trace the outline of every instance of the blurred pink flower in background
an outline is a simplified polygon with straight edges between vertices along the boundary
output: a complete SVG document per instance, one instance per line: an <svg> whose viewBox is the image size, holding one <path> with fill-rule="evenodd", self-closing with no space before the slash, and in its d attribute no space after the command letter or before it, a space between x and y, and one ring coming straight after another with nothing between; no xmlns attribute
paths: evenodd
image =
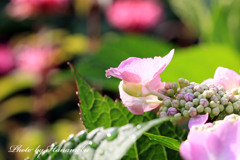
<svg viewBox="0 0 240 160"><path fill-rule="evenodd" d="M0 75L4 74L8 72L12 69L13 69L13 68L15 64L14 57L12 51L10 47L6 45L1 45L0 43Z"/></svg>
<svg viewBox="0 0 240 160"><path fill-rule="evenodd" d="M18 68L29 72L36 73L41 73L43 72L50 67L51 67L52 63L52 55L53 51L51 47L36 47L24 46L20 50L16 51L18 52L17 59L17 66Z"/></svg>
<svg viewBox="0 0 240 160"><path fill-rule="evenodd" d="M70 0L11 0L11 1L7 6L6 11L9 16L20 19L24 19L35 16L39 14L43 14L60 13L64 12L68 7L70 2Z"/></svg>
<svg viewBox="0 0 240 160"><path fill-rule="evenodd" d="M165 83L161 82L160 74L163 72L172 59L174 52L174 48L169 54L164 57L144 58L140 58L132 57L127 59L120 63L120 65L116 68L111 68L106 71L106 77L114 76L115 77L123 80L119 86L120 93L120 97L123 103L132 113L137 114L142 114L145 112L155 109L159 104L158 97L155 95L150 95L154 92L156 93L160 89L164 87Z"/></svg>
<svg viewBox="0 0 240 160"><path fill-rule="evenodd" d="M107 10L106 13L107 18L111 25L121 30L137 31L141 31L152 28L152 27L156 26L159 21L163 16L163 10L160 4L153 0L117 0L110 5Z"/></svg>
<svg viewBox="0 0 240 160"><path fill-rule="evenodd" d="M209 123L199 126L193 126L190 130L187 140L181 144L180 148L180 152L182 157L187 160L239 160L240 158L240 116L232 114L233 115L225 116L224 120L216 121L212 124L213 123Z"/></svg>
<svg viewBox="0 0 240 160"><path fill-rule="evenodd" d="M234 71L230 69L222 67L218 67L215 72L214 77L213 79L208 79L203 82L203 84L209 84L220 85L224 87L227 91L231 91L229 90L240 87L240 75Z"/></svg>

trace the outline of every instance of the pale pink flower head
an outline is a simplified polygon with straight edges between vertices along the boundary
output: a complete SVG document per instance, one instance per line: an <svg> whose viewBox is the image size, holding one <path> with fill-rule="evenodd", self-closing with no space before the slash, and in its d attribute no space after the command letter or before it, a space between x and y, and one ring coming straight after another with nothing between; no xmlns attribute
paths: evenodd
<svg viewBox="0 0 240 160"><path fill-rule="evenodd" d="M128 59L124 61L116 68L111 68L106 71L106 76L109 77L113 76L123 80L119 86L120 93L120 97L123 103L132 113L137 114L142 114L147 111L149 111L159 106L158 97L151 95L152 91L156 92L164 87L165 83L161 82L160 74L162 73L170 62L174 53L173 49L169 54L164 57L144 58L143 59L134 57Z"/></svg>
<svg viewBox="0 0 240 160"><path fill-rule="evenodd" d="M12 69L13 69L13 68L15 64L14 57L12 51L10 47L6 45L0 45L0 75L4 74L8 72Z"/></svg>
<svg viewBox="0 0 240 160"><path fill-rule="evenodd" d="M180 153L183 158L187 160L239 160L240 158L240 119L239 115L231 115L227 116L223 119L225 120L217 121L213 123L209 123L199 126L193 126L190 130L187 140L182 143L180 147Z"/></svg>
<svg viewBox="0 0 240 160"><path fill-rule="evenodd" d="M111 25L121 30L128 30L132 31L139 30L145 30L153 27L161 20L163 13L163 12L162 8L160 4L153 0L118 0L108 7L107 12L106 11L107 18Z"/></svg>
<svg viewBox="0 0 240 160"><path fill-rule="evenodd" d="M51 47L35 47L25 46L18 50L17 61L17 67L25 71L31 72L34 73L40 73L44 71L49 68L52 63L52 55L53 51Z"/></svg>
<svg viewBox="0 0 240 160"><path fill-rule="evenodd" d="M213 79L208 79L203 82L203 84L209 84L220 85L224 87L227 91L231 91L229 90L240 87L240 75L234 71L223 67L218 67L215 72L214 77Z"/></svg>

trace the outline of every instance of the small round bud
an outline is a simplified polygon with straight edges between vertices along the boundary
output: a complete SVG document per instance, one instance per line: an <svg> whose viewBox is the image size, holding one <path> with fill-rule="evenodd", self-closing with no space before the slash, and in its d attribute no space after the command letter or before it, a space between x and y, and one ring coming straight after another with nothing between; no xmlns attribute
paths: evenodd
<svg viewBox="0 0 240 160"><path fill-rule="evenodd" d="M209 88L211 91L214 91L214 93L218 93L219 90L218 87L214 86L215 85L210 85Z"/></svg>
<svg viewBox="0 0 240 160"><path fill-rule="evenodd" d="M192 100L194 101L193 102L194 106L198 106L199 105L199 101L201 101L197 98L196 98Z"/></svg>
<svg viewBox="0 0 240 160"><path fill-rule="evenodd" d="M206 99L200 99L200 105L205 106L203 107L207 107L209 104L208 100Z"/></svg>
<svg viewBox="0 0 240 160"><path fill-rule="evenodd" d="M176 98L177 99L179 100L184 98L184 93L179 93Z"/></svg>
<svg viewBox="0 0 240 160"><path fill-rule="evenodd" d="M171 99L167 98L169 99L165 99L164 101L164 105L167 107L170 107L171 105Z"/></svg>
<svg viewBox="0 0 240 160"><path fill-rule="evenodd" d="M218 94L222 97L225 93L223 91L219 91Z"/></svg>
<svg viewBox="0 0 240 160"><path fill-rule="evenodd" d="M185 92L189 93L193 93L193 90L191 89L187 89L187 91Z"/></svg>
<svg viewBox="0 0 240 160"><path fill-rule="evenodd" d="M218 87L219 91L221 91L225 92L226 91L224 87L220 85Z"/></svg>
<svg viewBox="0 0 240 160"><path fill-rule="evenodd" d="M204 111L204 107L202 105L198 105L200 106L197 106L197 111L198 113L202 113Z"/></svg>
<svg viewBox="0 0 240 160"><path fill-rule="evenodd" d="M224 105L228 104L228 102L227 98L223 97L221 99L221 104Z"/></svg>
<svg viewBox="0 0 240 160"><path fill-rule="evenodd" d="M229 102L229 95L224 94L223 97L226 98Z"/></svg>
<svg viewBox="0 0 240 160"><path fill-rule="evenodd" d="M200 92L194 92L194 96L197 97L200 95Z"/></svg>
<svg viewBox="0 0 240 160"><path fill-rule="evenodd" d="M172 83L171 86L172 89L176 92L178 88L178 84L176 83Z"/></svg>
<svg viewBox="0 0 240 160"><path fill-rule="evenodd" d="M187 101L192 101L194 97L195 96L191 93L187 93L184 95L184 99Z"/></svg>
<svg viewBox="0 0 240 160"><path fill-rule="evenodd" d="M212 114L216 116L219 115L220 111L219 107L216 107L212 109Z"/></svg>
<svg viewBox="0 0 240 160"><path fill-rule="evenodd" d="M168 116L167 115L167 113L165 112L160 112L160 118Z"/></svg>
<svg viewBox="0 0 240 160"><path fill-rule="evenodd" d="M168 110L167 115L173 116L174 115L177 113L177 109L174 107L170 107Z"/></svg>
<svg viewBox="0 0 240 160"><path fill-rule="evenodd" d="M210 102L210 107L212 108L217 107L217 103L216 103L213 101Z"/></svg>
<svg viewBox="0 0 240 160"><path fill-rule="evenodd" d="M210 115L211 111L211 108L210 107L206 107L204 110L205 113L209 113Z"/></svg>
<svg viewBox="0 0 240 160"><path fill-rule="evenodd" d="M233 94L229 94L229 99L231 102L235 102L236 100L234 95Z"/></svg>
<svg viewBox="0 0 240 160"><path fill-rule="evenodd" d="M166 95L170 96L174 96L174 92L175 93L173 89L169 89L166 91Z"/></svg>
<svg viewBox="0 0 240 160"><path fill-rule="evenodd" d="M185 104L185 108L188 109L189 109L195 105L191 102L188 102Z"/></svg>
<svg viewBox="0 0 240 160"><path fill-rule="evenodd" d="M162 107L161 106L160 111L167 112L168 108L169 107Z"/></svg>
<svg viewBox="0 0 240 160"><path fill-rule="evenodd" d="M197 115L197 111L196 108L192 107L191 107L188 112L190 113L188 114L192 117L195 117Z"/></svg>
<svg viewBox="0 0 240 160"><path fill-rule="evenodd" d="M164 87L166 90L171 89L171 83L166 83Z"/></svg>
<svg viewBox="0 0 240 160"><path fill-rule="evenodd" d="M206 97L202 94L201 93L198 97L198 99L205 99Z"/></svg>
<svg viewBox="0 0 240 160"><path fill-rule="evenodd" d="M174 115L174 117L176 121L181 120L182 116L181 117L181 113L178 113Z"/></svg>
<svg viewBox="0 0 240 160"><path fill-rule="evenodd" d="M214 94L210 91L207 91L207 90L203 92L203 95L207 98L212 98L210 97Z"/></svg>
<svg viewBox="0 0 240 160"><path fill-rule="evenodd" d="M184 110L182 113L184 117L189 117L189 113L188 110Z"/></svg>
<svg viewBox="0 0 240 160"><path fill-rule="evenodd" d="M203 89L204 90L208 90L209 89L207 85L203 84L201 85L200 85Z"/></svg>
<svg viewBox="0 0 240 160"><path fill-rule="evenodd" d="M211 100L217 103L219 100L218 96L214 95L211 97Z"/></svg>
<svg viewBox="0 0 240 160"><path fill-rule="evenodd" d="M233 103L233 107L235 110L239 110L240 108L240 104L237 102L239 101Z"/></svg>
<svg viewBox="0 0 240 160"><path fill-rule="evenodd" d="M189 81L182 78L179 78L178 83L179 81L180 88L183 88L189 85Z"/></svg>
<svg viewBox="0 0 240 160"><path fill-rule="evenodd" d="M176 108L180 107L179 106L179 101L177 100L173 100L172 102L172 106Z"/></svg>
<svg viewBox="0 0 240 160"><path fill-rule="evenodd" d="M224 111L224 106L222 105L220 105L218 106L221 112Z"/></svg>
<svg viewBox="0 0 240 160"><path fill-rule="evenodd" d="M194 87L194 91L201 93L203 92L203 88L199 85L198 85Z"/></svg>
<svg viewBox="0 0 240 160"><path fill-rule="evenodd" d="M185 107L186 101L184 100L180 100L180 105L181 107Z"/></svg>
<svg viewBox="0 0 240 160"><path fill-rule="evenodd" d="M225 109L226 113L231 114L233 111L233 106L232 105L228 105Z"/></svg>
<svg viewBox="0 0 240 160"><path fill-rule="evenodd" d="M237 95L238 93L238 88L235 88L231 90L231 92L233 95Z"/></svg>

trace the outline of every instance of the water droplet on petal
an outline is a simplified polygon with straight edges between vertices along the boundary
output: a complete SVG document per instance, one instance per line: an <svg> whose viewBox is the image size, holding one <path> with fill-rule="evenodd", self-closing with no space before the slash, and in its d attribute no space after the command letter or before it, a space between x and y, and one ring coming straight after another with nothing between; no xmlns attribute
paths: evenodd
<svg viewBox="0 0 240 160"><path fill-rule="evenodd" d="M111 75L108 75L107 73L105 74L106 78L111 78Z"/></svg>
<svg viewBox="0 0 240 160"><path fill-rule="evenodd" d="M118 128L114 127L112 128L110 128L108 133L107 134L107 138L105 138L109 141L111 141L115 139L118 135Z"/></svg>

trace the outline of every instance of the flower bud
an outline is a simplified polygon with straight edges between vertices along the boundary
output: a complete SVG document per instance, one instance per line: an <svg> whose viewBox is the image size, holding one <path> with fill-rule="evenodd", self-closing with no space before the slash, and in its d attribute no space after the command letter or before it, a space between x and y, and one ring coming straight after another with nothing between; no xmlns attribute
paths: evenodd
<svg viewBox="0 0 240 160"><path fill-rule="evenodd" d="M166 91L166 95L171 96L171 97L174 96L175 93L173 89L169 89Z"/></svg>
<svg viewBox="0 0 240 160"><path fill-rule="evenodd" d="M181 120L182 116L181 113L178 113L174 115L174 117L176 121Z"/></svg>
<svg viewBox="0 0 240 160"><path fill-rule="evenodd" d="M192 102L188 102L185 104L185 108L188 109L189 109L194 106Z"/></svg>
<svg viewBox="0 0 240 160"><path fill-rule="evenodd" d="M210 107L206 107L204 110L205 113L209 113L210 115L211 111L211 108Z"/></svg>
<svg viewBox="0 0 240 160"><path fill-rule="evenodd" d="M216 116L219 115L220 111L219 107L216 107L212 109L212 114Z"/></svg>
<svg viewBox="0 0 240 160"><path fill-rule="evenodd" d="M177 113L177 109L174 107L170 107L168 110L167 115L173 116L174 115Z"/></svg>
<svg viewBox="0 0 240 160"><path fill-rule="evenodd" d="M204 111L204 107L202 105L198 105L200 106L197 106L197 111L198 113L202 113Z"/></svg>
<svg viewBox="0 0 240 160"><path fill-rule="evenodd" d="M193 93L193 90L191 89L187 89L187 91L185 92L189 93Z"/></svg>
<svg viewBox="0 0 240 160"><path fill-rule="evenodd" d="M201 85L200 85L203 89L204 90L208 90L209 89L207 85L203 84Z"/></svg>
<svg viewBox="0 0 240 160"><path fill-rule="evenodd" d="M221 97L222 96L225 94L223 91L219 91L218 93Z"/></svg>
<svg viewBox="0 0 240 160"><path fill-rule="evenodd" d="M165 102L163 102L166 107L170 107L172 104L171 103L171 99L168 98L163 101Z"/></svg>
<svg viewBox="0 0 240 160"><path fill-rule="evenodd" d="M209 88L209 90L211 90L215 92L216 93L218 93L219 90L218 87L217 87L214 85L210 85Z"/></svg>
<svg viewBox="0 0 240 160"><path fill-rule="evenodd" d="M194 97L195 96L191 93L187 93L184 95L184 99L187 101L192 101Z"/></svg>
<svg viewBox="0 0 240 160"><path fill-rule="evenodd" d="M194 96L197 97L200 95L200 92L194 92Z"/></svg>
<svg viewBox="0 0 240 160"><path fill-rule="evenodd" d="M235 110L239 110L240 108L240 104L237 102L239 101L233 103L233 107Z"/></svg>
<svg viewBox="0 0 240 160"><path fill-rule="evenodd" d="M189 113L188 110L185 110L182 112L184 117L189 117Z"/></svg>
<svg viewBox="0 0 240 160"><path fill-rule="evenodd" d="M210 107L212 108L217 107L217 103L216 103L213 101L210 102Z"/></svg>
<svg viewBox="0 0 240 160"><path fill-rule="evenodd" d="M224 97L222 97L221 100L221 104L224 105L228 104L228 100Z"/></svg>
<svg viewBox="0 0 240 160"><path fill-rule="evenodd" d="M228 105L225 109L226 113L231 114L233 111L233 106L232 105Z"/></svg>
<svg viewBox="0 0 240 160"><path fill-rule="evenodd" d="M196 106L200 105L199 104L199 100L200 99L197 98L193 99L193 104Z"/></svg>
<svg viewBox="0 0 240 160"><path fill-rule="evenodd" d="M188 114L192 117L195 117L197 115L197 111L196 108L192 107L191 107L188 112L190 113Z"/></svg>
<svg viewBox="0 0 240 160"><path fill-rule="evenodd" d="M166 83L164 87L166 90L171 89L171 83Z"/></svg>
<svg viewBox="0 0 240 160"><path fill-rule="evenodd" d="M179 106L179 101L177 100L173 100L172 102L172 106L176 108L180 107Z"/></svg>
<svg viewBox="0 0 240 160"><path fill-rule="evenodd" d="M221 112L224 111L224 106L222 105L220 105L218 106Z"/></svg>
<svg viewBox="0 0 240 160"><path fill-rule="evenodd" d="M229 94L229 99L231 102L235 102L236 100L234 95L233 94Z"/></svg>
<svg viewBox="0 0 240 160"><path fill-rule="evenodd" d="M207 107L209 104L208 100L206 99L200 99L200 105L205 106L203 107Z"/></svg>
<svg viewBox="0 0 240 160"><path fill-rule="evenodd" d="M198 97L198 99L205 99L206 97L202 94L201 93Z"/></svg>
<svg viewBox="0 0 240 160"><path fill-rule="evenodd" d="M235 88L231 90L231 92L233 95L237 95L238 94L238 90L240 89L237 88Z"/></svg>
<svg viewBox="0 0 240 160"><path fill-rule="evenodd" d="M176 98L177 99L179 100L184 98L184 93L179 93Z"/></svg>
<svg viewBox="0 0 240 160"><path fill-rule="evenodd" d="M211 98L211 97L213 94L213 92L209 91L208 92L207 90L203 92L203 95L207 98Z"/></svg>
<svg viewBox="0 0 240 160"><path fill-rule="evenodd" d="M168 108L169 107L162 107L161 106L160 111L164 112L167 112Z"/></svg>
<svg viewBox="0 0 240 160"><path fill-rule="evenodd" d="M189 81L182 78L179 78L178 83L179 81L180 88L183 88L189 85Z"/></svg>
<svg viewBox="0 0 240 160"><path fill-rule="evenodd" d="M194 91L201 93L203 92L203 88L199 85L198 85L194 87Z"/></svg>
<svg viewBox="0 0 240 160"><path fill-rule="evenodd" d="M172 89L176 92L178 88L178 84L176 83L172 83L171 86Z"/></svg>
<svg viewBox="0 0 240 160"><path fill-rule="evenodd" d="M167 115L167 113L165 112L160 112L160 118L168 116Z"/></svg>
<svg viewBox="0 0 240 160"><path fill-rule="evenodd" d="M180 107L185 107L186 101L184 100L180 100Z"/></svg>

